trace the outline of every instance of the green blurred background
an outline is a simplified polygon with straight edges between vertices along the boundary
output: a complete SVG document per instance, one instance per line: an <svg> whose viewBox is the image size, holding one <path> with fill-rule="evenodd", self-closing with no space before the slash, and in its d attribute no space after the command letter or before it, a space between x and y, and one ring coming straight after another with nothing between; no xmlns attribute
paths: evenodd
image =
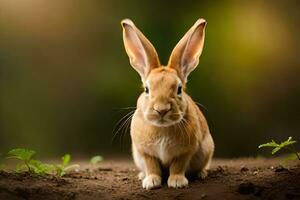
<svg viewBox="0 0 300 200"><path fill-rule="evenodd" d="M300 80L300 36L300 4L299 0L247 1L153 1L130 0L126 1L108 0L0 0L0 153L15 147L25 147L37 150L40 155L55 156L67 152L83 155L102 154L130 154L129 133L118 134L113 141L113 128L119 119L129 111L121 108L135 106L136 99L142 90L139 75L131 68L123 46L120 22L123 18L131 18L152 42L158 51L162 63L166 65L170 53L177 42L200 16L208 21L204 51L201 57L199 66L189 78L188 93L207 108L206 113L216 145L216 156L223 157L258 155L257 145L271 139L284 139L291 135L300 141Z"/></svg>

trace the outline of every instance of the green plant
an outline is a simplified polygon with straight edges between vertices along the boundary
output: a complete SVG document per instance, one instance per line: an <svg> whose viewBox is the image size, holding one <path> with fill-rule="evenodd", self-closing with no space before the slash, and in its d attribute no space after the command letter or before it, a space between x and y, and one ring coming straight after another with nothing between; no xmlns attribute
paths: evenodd
<svg viewBox="0 0 300 200"><path fill-rule="evenodd" d="M98 155L96 156L95 156L90 159L90 163L94 165L102 161L103 161L103 157L99 155Z"/></svg>
<svg viewBox="0 0 300 200"><path fill-rule="evenodd" d="M27 171L32 174L36 174L41 175L46 174L51 172L52 168L52 166L47 164L45 164L38 160L33 159L33 157L36 153L35 151L27 149L20 148L14 149L13 149L8 152L6 158L11 159L16 159L22 162L16 166L16 172L25 171Z"/></svg>
<svg viewBox="0 0 300 200"><path fill-rule="evenodd" d="M37 175L54 174L61 177L62 176L66 174L66 170L67 171L80 166L76 164L72 165L69 165L69 164L71 160L71 155L69 154L65 154L62 158L62 163L60 164L55 164L53 165L44 163L38 160L33 159L33 158L36 153L35 151L27 149L17 148L18 149L13 149L8 152L6 158L11 159L16 159L22 162L16 165L16 172L26 171L30 173L31 174Z"/></svg>
<svg viewBox="0 0 300 200"><path fill-rule="evenodd" d="M53 165L44 163L40 162L42 161L36 160L31 160L30 163L30 165L33 170L34 174L40 175L51 174L51 173L53 170Z"/></svg>
<svg viewBox="0 0 300 200"><path fill-rule="evenodd" d="M257 148L271 147L273 148L271 153L272 155L276 154L279 151L283 149L287 149L287 150L292 153L286 158L289 160L294 160L298 159L300 162L300 152L297 152L294 145L297 141L293 140L292 137L290 137L285 141L284 141L279 144L277 143L273 140L270 142L263 144L259 145L259 147Z"/></svg>
<svg viewBox="0 0 300 200"><path fill-rule="evenodd" d="M79 168L80 166L77 164L69 165L71 160L71 155L69 154L65 154L62 158L62 164L60 164L54 165L54 167L56 175L61 177L65 175L67 171L75 168Z"/></svg>

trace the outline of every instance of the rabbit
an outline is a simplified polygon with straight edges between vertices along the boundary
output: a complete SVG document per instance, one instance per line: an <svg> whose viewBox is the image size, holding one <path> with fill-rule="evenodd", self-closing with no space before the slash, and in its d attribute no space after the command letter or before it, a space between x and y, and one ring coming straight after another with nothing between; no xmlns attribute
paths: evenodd
<svg viewBox="0 0 300 200"><path fill-rule="evenodd" d="M169 175L167 182L169 188L180 188L188 186L187 172L191 172L195 173L202 179L206 177L214 152L214 143L206 120L203 114L191 97L186 94L185 89L188 75L197 67L204 43L206 21L199 18L178 43L173 50L169 59L167 66L161 66L156 50L150 42L134 24L130 19L123 19L121 23L123 30L123 40L126 52L129 58L131 66L139 73L144 87L144 91L139 97L137 101L137 107L133 115L131 123L130 132L132 143L132 151L134 163L140 171L138 177L142 182L142 187L146 189L151 189L161 187L162 181L162 169L168 169Z"/></svg>

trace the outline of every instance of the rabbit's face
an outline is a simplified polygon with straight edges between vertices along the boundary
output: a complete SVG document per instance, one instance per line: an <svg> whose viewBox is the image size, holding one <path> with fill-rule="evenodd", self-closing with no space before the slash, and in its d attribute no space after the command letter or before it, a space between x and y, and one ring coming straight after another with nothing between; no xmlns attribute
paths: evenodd
<svg viewBox="0 0 300 200"><path fill-rule="evenodd" d="M145 120L156 126L168 126L172 125L181 121L184 115L187 105L185 100L183 97L183 88L181 80L178 76L176 71L170 68L164 67L158 67L160 68L153 69L143 84L145 89L143 98L142 109L141 107Z"/></svg>
<svg viewBox="0 0 300 200"><path fill-rule="evenodd" d="M186 96L182 89L185 84L186 84L188 75L195 69L198 64L200 56L202 52L204 41L206 21L202 19L197 20L194 24L177 44L173 50L169 59L168 65L164 67L161 66L156 50L151 43L135 25L130 19L124 19L121 23L123 30L123 39L125 48L132 66L140 75L145 89L145 91L141 99L142 103L138 103L138 107L143 113L145 120L157 126L169 126L179 122L182 120L187 108L187 103Z"/></svg>

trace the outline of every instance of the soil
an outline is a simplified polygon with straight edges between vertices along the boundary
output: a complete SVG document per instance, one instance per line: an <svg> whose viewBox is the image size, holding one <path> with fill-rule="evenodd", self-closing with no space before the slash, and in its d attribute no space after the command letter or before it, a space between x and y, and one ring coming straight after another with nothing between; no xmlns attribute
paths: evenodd
<svg viewBox="0 0 300 200"><path fill-rule="evenodd" d="M79 171L70 172L62 178L58 178L53 176L48 175L43 177L32 176L27 173L18 174L0 171L0 199L41 199L45 200L52 199L125 199L173 199L177 200L184 199L195 199L202 200L219 199L226 200L245 199L249 200L256 199L300 199L300 167L299 162L295 162L289 163L287 168L283 168L279 166L280 160L276 159L254 158L243 159L215 159L212 164L208 177L204 180L199 180L194 177L189 177L190 182L188 188L176 189L168 188L165 181L161 188L153 190L146 190L142 189L141 182L137 178L137 171L131 160L121 160L117 159L109 161L105 161L95 166L82 163Z"/></svg>

